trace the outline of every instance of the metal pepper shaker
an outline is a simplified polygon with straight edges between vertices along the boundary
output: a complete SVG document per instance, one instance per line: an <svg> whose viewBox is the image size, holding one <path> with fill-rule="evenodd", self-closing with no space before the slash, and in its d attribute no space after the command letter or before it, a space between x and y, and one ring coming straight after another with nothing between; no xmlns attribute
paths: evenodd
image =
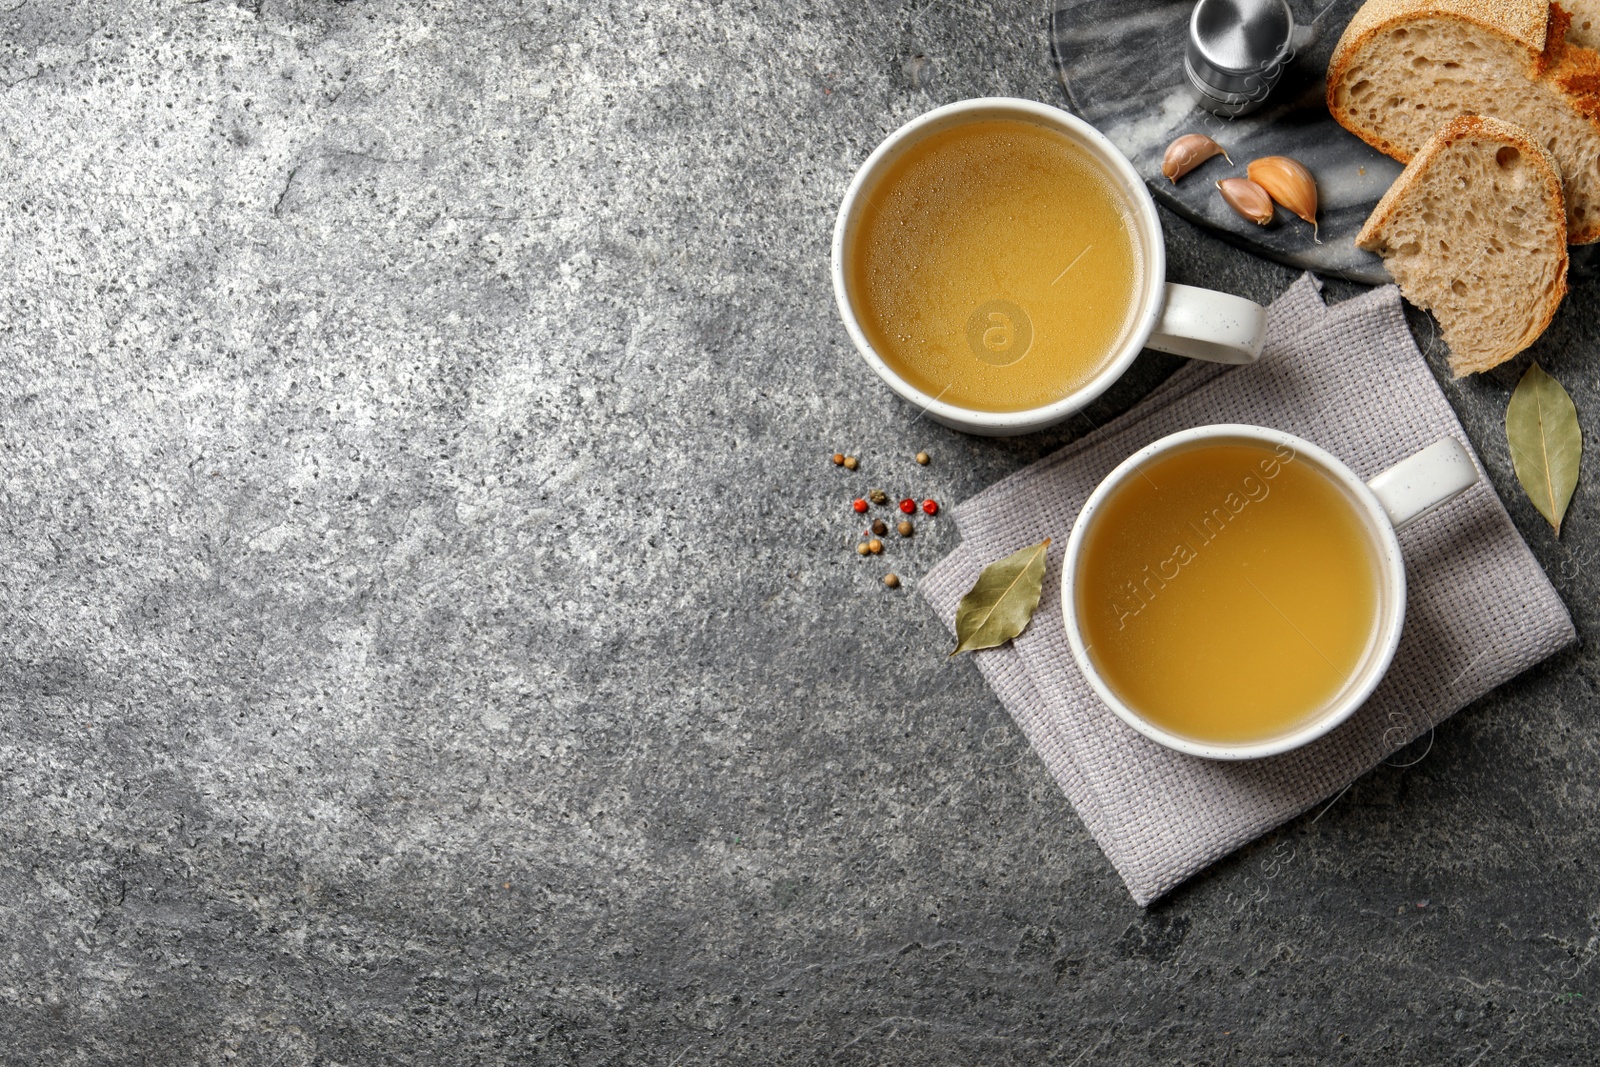
<svg viewBox="0 0 1600 1067"><path fill-rule="evenodd" d="M1278 81L1286 64L1315 40L1315 24L1298 28L1286 0L1198 0L1191 15L1185 55L1185 72L1201 107L1227 118L1244 115L1260 107Z"/></svg>

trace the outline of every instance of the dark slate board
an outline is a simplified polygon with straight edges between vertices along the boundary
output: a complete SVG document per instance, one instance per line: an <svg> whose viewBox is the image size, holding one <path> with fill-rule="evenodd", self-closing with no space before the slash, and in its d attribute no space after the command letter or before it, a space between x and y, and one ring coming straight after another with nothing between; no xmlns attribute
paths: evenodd
<svg viewBox="0 0 1600 1067"><path fill-rule="evenodd" d="M1183 51L1193 0L1059 0L1050 20L1052 56L1072 110L1101 130L1131 159L1161 204L1251 250L1287 264L1370 283L1388 282L1381 259L1354 247L1353 237L1402 168L1400 164L1366 145L1333 121L1324 103L1324 76L1334 43L1363 0L1335 0L1318 16L1305 0L1289 0L1298 24L1315 24L1319 34L1306 52L1291 62L1263 108L1243 118L1223 119L1196 106L1183 71ZM1321 245L1314 243L1310 227L1280 209L1277 221L1265 229L1241 219L1222 201L1213 184L1218 178L1243 175L1250 159L1283 154L1302 161L1318 180ZM1169 142L1190 131L1208 134L1226 147L1236 166L1217 156L1175 186L1160 175L1160 162Z"/></svg>

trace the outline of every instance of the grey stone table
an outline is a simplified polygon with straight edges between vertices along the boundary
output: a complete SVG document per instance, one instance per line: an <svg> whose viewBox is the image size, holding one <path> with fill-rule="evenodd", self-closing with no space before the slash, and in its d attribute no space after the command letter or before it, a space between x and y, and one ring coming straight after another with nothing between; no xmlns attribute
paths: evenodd
<svg viewBox="0 0 1600 1067"><path fill-rule="evenodd" d="M955 541L939 521L867 563L851 555L847 499L871 484L955 501L1061 445L1089 422L1013 442L970 439L931 426L870 381L835 320L824 269L833 210L852 169L888 129L935 104L986 93L1059 101L1039 3L447 3L0 1L0 1061L6 1064L969 1063L1592 1063L1600 1037L1596 654L1575 649L1494 694L1329 805L1223 862L1146 913L1137 908L969 662L945 662L946 635L915 593L877 583L891 565L909 584ZM1514 488L1499 421L1522 362L1447 388L1515 517L1587 634L1600 622L1595 480L1586 478L1558 542ZM1269 299L1293 276L1169 217L1172 276ZM1582 283L1533 354L1567 383L1596 436L1599 351L1592 281ZM1091 415L1122 410L1175 366L1152 354ZM836 448L862 456L857 476L825 461ZM1422 317L1413 323L1442 377L1443 357Z"/></svg>

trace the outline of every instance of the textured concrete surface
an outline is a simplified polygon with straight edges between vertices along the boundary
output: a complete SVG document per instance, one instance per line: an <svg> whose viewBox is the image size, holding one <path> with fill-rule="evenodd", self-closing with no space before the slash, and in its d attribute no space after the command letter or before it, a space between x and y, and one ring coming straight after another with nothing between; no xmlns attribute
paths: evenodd
<svg viewBox="0 0 1600 1067"><path fill-rule="evenodd" d="M1595 655L1576 649L1491 696L1329 806L1230 858L1149 912L1138 910L970 664L943 660L947 637L911 589L887 593L877 578L892 565L909 583L954 542L947 523L867 563L850 554L846 500L870 485L956 500L1060 445L1089 421L1014 442L970 439L932 427L870 380L835 321L825 270L831 215L852 169L888 129L935 104L989 92L1058 101L1036 3L449 3L0 1L0 1063L19 1064L929 1063L1593 1063L1599 1038ZM1586 477L1559 543L1515 490L1500 427L1512 369L1449 388L1512 511L1588 634L1600 618L1594 481ZM1572 388L1595 441L1596 283L1580 283L1537 356ZM1174 223L1172 276L1270 299L1292 276ZM1173 368L1150 355L1092 414L1103 420ZM837 447L863 456L856 476L824 462Z"/></svg>

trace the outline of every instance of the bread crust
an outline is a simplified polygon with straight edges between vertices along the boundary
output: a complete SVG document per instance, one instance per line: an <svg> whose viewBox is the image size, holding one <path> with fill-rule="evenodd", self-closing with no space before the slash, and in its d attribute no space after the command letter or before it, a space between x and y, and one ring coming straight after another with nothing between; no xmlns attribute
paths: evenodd
<svg viewBox="0 0 1600 1067"><path fill-rule="evenodd" d="M1551 3L1549 26L1544 57L1546 75L1568 93L1580 110L1593 121L1600 122L1600 54L1589 48L1573 44L1567 37L1573 18L1559 3Z"/></svg>
<svg viewBox="0 0 1600 1067"><path fill-rule="evenodd" d="M1425 178L1433 159L1453 146L1467 140L1488 141L1515 148L1535 163L1544 186L1542 199L1563 235L1566 231L1566 213L1559 167L1553 155L1524 127L1495 118L1468 115L1449 120L1422 147L1380 201L1354 240L1357 246L1374 253L1382 246L1383 234L1399 206ZM1567 280L1568 250L1565 239L1557 243L1559 266L1555 285L1544 293L1534 321L1536 325L1527 332L1517 352L1527 347L1547 329L1568 290ZM1456 377L1490 368L1516 354L1515 350L1491 361L1458 359L1454 351L1451 355L1451 368Z"/></svg>

